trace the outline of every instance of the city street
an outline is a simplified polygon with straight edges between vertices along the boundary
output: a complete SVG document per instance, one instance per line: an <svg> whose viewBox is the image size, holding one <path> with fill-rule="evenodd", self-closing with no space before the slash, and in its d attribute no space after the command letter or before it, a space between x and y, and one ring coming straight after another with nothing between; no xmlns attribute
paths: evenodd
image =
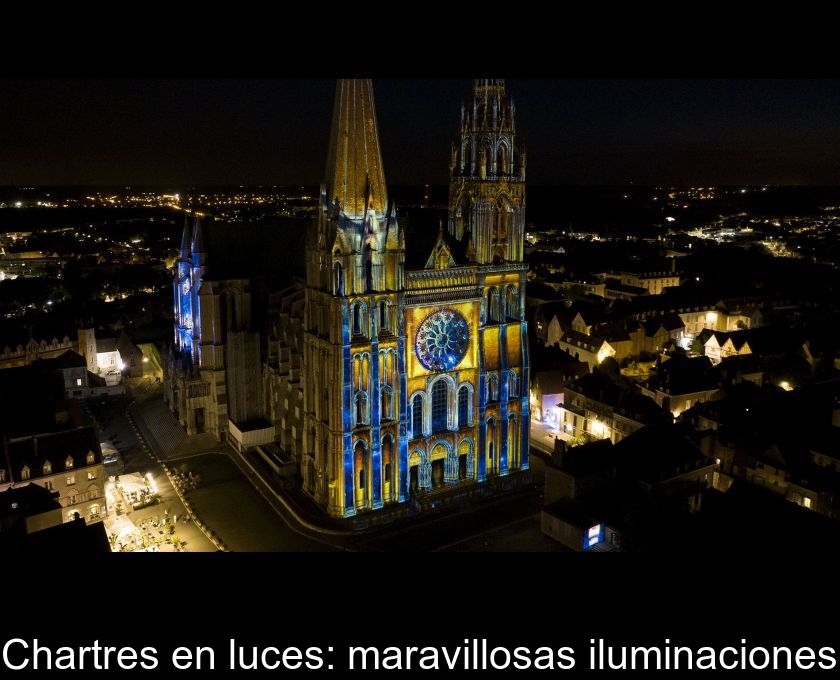
<svg viewBox="0 0 840 680"><path fill-rule="evenodd" d="M129 408L142 434L173 473L196 481L185 488L186 497L203 523L218 536L227 549L246 552L271 551L282 552L346 550L411 551L481 549L505 549L516 544L520 549L539 550L553 549L538 530L544 462L532 450L531 469L537 487L516 490L453 510L397 521L392 524L355 534L326 530L301 522L298 508L293 508L287 499L263 479L248 462L226 445L207 435L188 437L162 402L159 385L143 385L138 402ZM139 469L135 450L129 447L124 457L126 470ZM113 416L111 427L129 421ZM150 467L149 458L143 454L141 467ZM499 517L506 518L503 527L494 525ZM538 448L553 450L553 435L550 444Z"/></svg>
<svg viewBox="0 0 840 680"><path fill-rule="evenodd" d="M188 512L164 473L163 469L146 453L140 440L126 415L127 399L121 397L89 401L87 406L99 425L101 438L113 446L118 451L119 461L104 466L108 478L124 474L137 473L144 475L151 472L157 486L160 503L126 513L126 517L137 526L168 515L176 521L176 534L187 552L214 552L216 548L192 522L185 522ZM109 507L109 513L116 511ZM149 526L149 530L159 529Z"/></svg>
<svg viewBox="0 0 840 680"><path fill-rule="evenodd" d="M531 445L548 454L552 454L554 450L554 444L555 438L565 441L571 440L570 436L563 432L556 430L550 425L531 420L530 429L530 441Z"/></svg>
<svg viewBox="0 0 840 680"><path fill-rule="evenodd" d="M269 499L264 491L248 479L234 451L210 435L188 437L163 403L159 385L145 392L141 401L132 408L138 426L160 459L166 462L172 471L185 476L191 473L200 480L196 486L185 493L196 514L221 540L229 550L246 552L310 552L340 549L319 535L303 530L293 516L278 503Z"/></svg>

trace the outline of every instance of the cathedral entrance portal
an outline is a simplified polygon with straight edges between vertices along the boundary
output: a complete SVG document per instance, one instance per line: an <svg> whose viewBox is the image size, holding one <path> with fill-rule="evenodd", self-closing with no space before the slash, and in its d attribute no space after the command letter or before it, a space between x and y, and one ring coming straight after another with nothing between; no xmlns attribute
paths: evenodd
<svg viewBox="0 0 840 680"><path fill-rule="evenodd" d="M445 465L448 452L446 445L442 443L438 443L434 448L431 455L432 467L432 488L438 488L444 486L445 482Z"/></svg>
<svg viewBox="0 0 840 680"><path fill-rule="evenodd" d="M205 431L205 408L197 408L195 411L195 422L196 434L203 434Z"/></svg>
<svg viewBox="0 0 840 680"><path fill-rule="evenodd" d="M366 443L360 440L356 444L354 451L355 475L355 504L357 511L368 507L368 495L367 448Z"/></svg>
<svg viewBox="0 0 840 680"><path fill-rule="evenodd" d="M409 459L409 492L410 496L416 496L420 490L420 469L422 462L422 458L419 452L414 452Z"/></svg>
<svg viewBox="0 0 840 680"><path fill-rule="evenodd" d="M459 444L458 451L458 477L459 481L464 481L473 478L474 472L474 460L472 446L472 442L468 440L464 440Z"/></svg>

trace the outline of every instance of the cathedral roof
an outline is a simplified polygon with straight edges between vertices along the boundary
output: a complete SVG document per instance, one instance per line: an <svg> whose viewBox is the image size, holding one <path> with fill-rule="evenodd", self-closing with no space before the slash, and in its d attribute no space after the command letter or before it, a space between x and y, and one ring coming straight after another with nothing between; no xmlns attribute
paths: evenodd
<svg viewBox="0 0 840 680"><path fill-rule="evenodd" d="M431 211L421 210L414 210L408 216L408 223L406 229L405 265L408 270L418 270L430 268L430 263L434 258L439 246L443 245L449 252L455 265L467 264L466 248L467 234L463 242L456 239L445 229L440 229L440 217Z"/></svg>
<svg viewBox="0 0 840 680"><path fill-rule="evenodd" d="M367 79L341 79L337 83L332 125L331 140L326 173L327 204L330 208L337 202L341 213L350 218L358 219L365 216L367 207L376 211L378 215L385 215L387 203L387 193L381 154L371 80Z"/></svg>

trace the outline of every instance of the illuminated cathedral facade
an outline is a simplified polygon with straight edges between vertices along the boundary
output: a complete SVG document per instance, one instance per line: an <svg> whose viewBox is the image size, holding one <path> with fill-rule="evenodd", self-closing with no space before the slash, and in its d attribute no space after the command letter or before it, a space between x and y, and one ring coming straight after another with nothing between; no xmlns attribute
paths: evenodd
<svg viewBox="0 0 840 680"><path fill-rule="evenodd" d="M307 237L303 372L304 440L300 462L304 489L334 517L348 517L459 488L479 488L529 468L529 380L527 330L524 307L527 265L523 261L526 156L516 136L514 107L502 80L476 79L469 100L462 108L459 134L451 152L449 217L415 267L419 246L401 226L387 192L371 83L367 80L340 80L337 85L328 162L317 216Z"/></svg>

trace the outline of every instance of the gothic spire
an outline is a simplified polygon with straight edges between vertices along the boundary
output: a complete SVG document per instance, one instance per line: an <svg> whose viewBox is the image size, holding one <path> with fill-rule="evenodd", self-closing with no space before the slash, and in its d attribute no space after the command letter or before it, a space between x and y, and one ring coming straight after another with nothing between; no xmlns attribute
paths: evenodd
<svg viewBox="0 0 840 680"><path fill-rule="evenodd" d="M387 196L371 81L367 79L342 79L337 83L332 125L330 149L326 174L326 192L327 205L331 207L337 204L340 213L352 219L362 219L366 214L366 208L372 209L380 216L384 215L387 207Z"/></svg>
<svg viewBox="0 0 840 680"><path fill-rule="evenodd" d="M475 79L474 84L474 90L476 93L480 92L498 91L503 94L505 90L505 83L504 79Z"/></svg>
<svg viewBox="0 0 840 680"><path fill-rule="evenodd" d="M181 244L180 249L180 255L182 260L189 260L191 255L192 232L189 217L185 217Z"/></svg>
<svg viewBox="0 0 840 680"><path fill-rule="evenodd" d="M192 253L204 254L205 250L203 233L199 219L196 216L194 226L192 242Z"/></svg>

